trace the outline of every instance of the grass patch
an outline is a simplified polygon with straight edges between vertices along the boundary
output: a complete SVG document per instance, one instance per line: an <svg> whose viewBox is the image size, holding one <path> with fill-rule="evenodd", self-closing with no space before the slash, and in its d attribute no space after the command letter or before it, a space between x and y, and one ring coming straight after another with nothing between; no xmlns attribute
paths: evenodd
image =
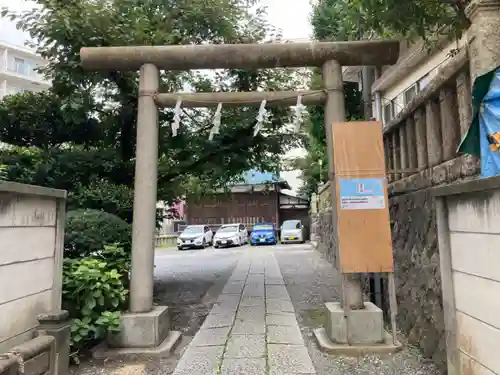
<svg viewBox="0 0 500 375"><path fill-rule="evenodd" d="M324 308L320 308L316 309L306 310L303 314L306 322L309 327L313 328L317 328L324 327L326 322L326 312Z"/></svg>
<svg viewBox="0 0 500 375"><path fill-rule="evenodd" d="M168 244L163 244L157 248L162 249L172 248L176 247L176 244L174 243L166 243Z"/></svg>

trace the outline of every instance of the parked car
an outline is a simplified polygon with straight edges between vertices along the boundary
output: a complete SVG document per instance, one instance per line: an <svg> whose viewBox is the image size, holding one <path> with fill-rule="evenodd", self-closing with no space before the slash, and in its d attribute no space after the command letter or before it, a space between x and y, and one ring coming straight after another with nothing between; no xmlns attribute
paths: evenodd
<svg viewBox="0 0 500 375"><path fill-rule="evenodd" d="M210 227L206 225L188 225L182 232L178 237L177 242L177 246L179 250L189 249L204 248L213 244L213 233Z"/></svg>
<svg viewBox="0 0 500 375"><path fill-rule="evenodd" d="M300 220L287 220L282 223L281 230L280 239L282 244L291 243L305 243L304 232L304 226Z"/></svg>
<svg viewBox="0 0 500 375"><path fill-rule="evenodd" d="M256 223L252 228L250 237L250 241L249 241L252 246L261 244L262 245L267 244L272 245L276 245L277 241L277 233L275 225L272 223Z"/></svg>
<svg viewBox="0 0 500 375"><path fill-rule="evenodd" d="M214 237L214 247L217 248L221 247L240 246L248 242L248 232L246 228L243 224L239 223L237 224L229 224L223 225L219 228Z"/></svg>

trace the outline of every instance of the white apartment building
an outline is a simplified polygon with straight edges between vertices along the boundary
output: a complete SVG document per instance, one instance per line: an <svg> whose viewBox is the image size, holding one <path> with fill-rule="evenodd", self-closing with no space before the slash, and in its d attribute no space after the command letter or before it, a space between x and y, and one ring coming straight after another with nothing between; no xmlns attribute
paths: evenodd
<svg viewBox="0 0 500 375"><path fill-rule="evenodd" d="M41 91L49 88L51 83L36 71L37 67L45 65L46 61L30 49L25 47L8 43L0 40L0 99L6 95L13 94L24 91Z"/></svg>

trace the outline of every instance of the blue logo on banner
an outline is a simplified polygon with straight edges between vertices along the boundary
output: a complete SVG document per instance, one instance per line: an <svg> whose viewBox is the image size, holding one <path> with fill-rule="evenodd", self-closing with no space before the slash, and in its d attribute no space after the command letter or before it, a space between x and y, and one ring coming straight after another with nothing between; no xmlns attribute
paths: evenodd
<svg viewBox="0 0 500 375"><path fill-rule="evenodd" d="M362 179L340 179L339 183L340 191L340 197L364 197L368 196L371 197L384 197L385 178L364 178Z"/></svg>

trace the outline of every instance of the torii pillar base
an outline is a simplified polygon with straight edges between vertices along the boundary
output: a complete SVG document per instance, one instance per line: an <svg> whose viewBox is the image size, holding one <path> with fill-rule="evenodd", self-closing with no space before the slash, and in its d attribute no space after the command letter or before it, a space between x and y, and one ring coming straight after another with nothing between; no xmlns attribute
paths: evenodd
<svg viewBox="0 0 500 375"><path fill-rule="evenodd" d="M395 341L393 336L388 333L384 330L383 314L381 309L369 302L365 302L364 309L350 311L347 318L345 312L340 303L337 302L325 303L326 316L325 327L317 329L313 331L319 347L324 351L334 354L356 357L372 354L390 354L399 351L402 347L401 343Z"/></svg>
<svg viewBox="0 0 500 375"><path fill-rule="evenodd" d="M99 359L128 355L161 356L168 356L175 347L181 337L181 333L176 331L171 331L171 323L168 306L155 306L150 312L144 313L124 313L121 317L121 331L117 334L110 334L106 344L101 345L94 350L93 357Z"/></svg>

